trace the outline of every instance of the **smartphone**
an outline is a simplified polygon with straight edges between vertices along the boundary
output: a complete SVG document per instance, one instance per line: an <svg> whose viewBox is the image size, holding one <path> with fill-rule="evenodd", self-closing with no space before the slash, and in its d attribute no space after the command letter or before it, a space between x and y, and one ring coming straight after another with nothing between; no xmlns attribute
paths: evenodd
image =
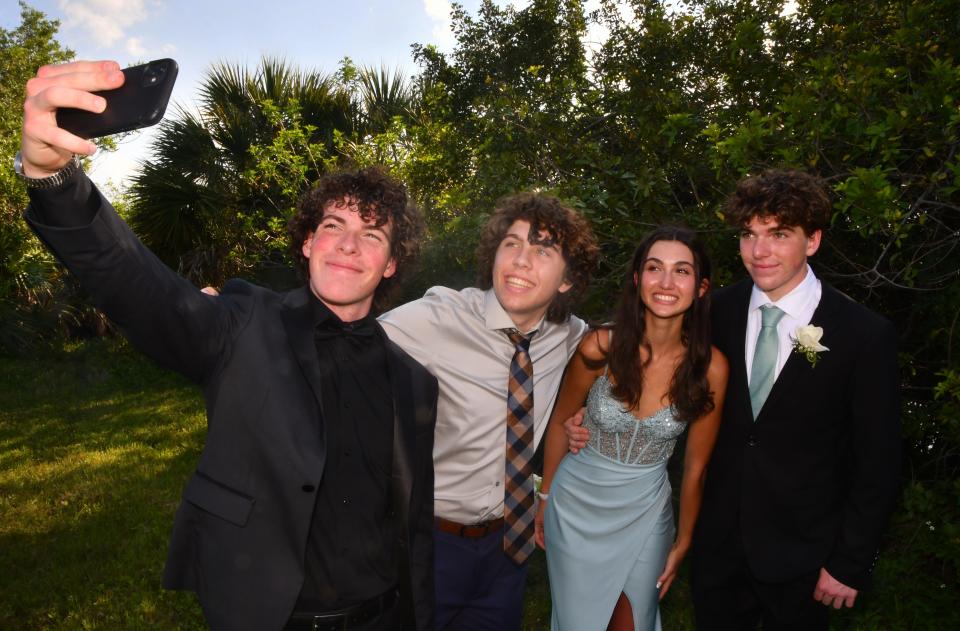
<svg viewBox="0 0 960 631"><path fill-rule="evenodd" d="M167 58L124 69L125 81L119 88L95 93L107 99L106 109L100 114L73 108L64 108L57 111L58 126L80 137L87 139L115 134L154 125L162 119L177 76L178 68L176 61Z"/></svg>

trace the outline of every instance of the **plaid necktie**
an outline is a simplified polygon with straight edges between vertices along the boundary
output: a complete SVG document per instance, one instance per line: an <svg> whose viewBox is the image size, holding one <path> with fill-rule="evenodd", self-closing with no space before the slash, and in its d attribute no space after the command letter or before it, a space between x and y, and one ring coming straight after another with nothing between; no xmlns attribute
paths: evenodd
<svg viewBox="0 0 960 631"><path fill-rule="evenodd" d="M774 305L765 305L760 307L762 320L752 364L749 388L751 403L754 419L756 419L775 382L775 370L777 362L779 343L777 332L777 325L786 313Z"/></svg>
<svg viewBox="0 0 960 631"><path fill-rule="evenodd" d="M510 367L508 383L507 406L504 513L505 529L503 545L505 553L518 564L525 562L534 549L534 487L532 466L534 434L533 425L533 368L529 353L530 339L515 330L510 330L506 333L516 348Z"/></svg>

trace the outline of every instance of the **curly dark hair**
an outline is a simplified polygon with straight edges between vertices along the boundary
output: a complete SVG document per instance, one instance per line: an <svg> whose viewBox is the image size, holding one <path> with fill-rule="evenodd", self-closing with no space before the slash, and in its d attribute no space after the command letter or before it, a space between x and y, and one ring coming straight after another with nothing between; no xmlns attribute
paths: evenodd
<svg viewBox="0 0 960 631"><path fill-rule="evenodd" d="M381 280L374 294L373 311L379 311L385 308L392 293L411 270L420 252L424 223L422 215L418 208L409 201L405 186L386 172L380 165L353 171L345 171L324 175L314 188L304 194L299 200L296 213L287 224L289 244L297 269L305 279L309 274L308 261L302 254L302 244L316 229L323 216L324 208L330 204L355 203L364 222L374 220L377 228L391 222L390 252L396 264L396 271L393 276Z"/></svg>
<svg viewBox="0 0 960 631"><path fill-rule="evenodd" d="M768 169L759 174L741 179L727 201L725 219L730 226L737 228L745 226L755 217L764 218L773 217L783 227L800 227L807 236L828 226L832 213L832 205L825 182L818 177L802 171L794 170Z"/></svg>
<svg viewBox="0 0 960 631"><path fill-rule="evenodd" d="M685 356L674 372L669 389L669 399L676 410L679 421L692 422L714 409L713 394L710 390L707 373L711 361L710 298L709 290L701 297L698 293L703 280L710 281L711 265L706 249L691 229L677 226L660 226L647 234L636 248L632 261L626 272L613 326L614 332L607 358L609 369L615 380L611 393L627 407L632 409L638 405L642 393L644 365L640 360L640 347L646 347L650 356L649 344L645 336L645 305L641 299L635 274L641 274L651 248L657 241L676 241L688 246L693 256L696 292L691 307L683 314L681 340L686 348Z"/></svg>
<svg viewBox="0 0 960 631"><path fill-rule="evenodd" d="M528 243L551 246L555 244L559 246L566 264L566 281L572 285L569 290L556 296L547 308L546 319L551 322L562 323L568 319L572 309L585 292L597 262L599 250L594 234L586 219L575 210L565 205L557 198L549 195L525 192L503 198L497 204L482 233L476 252L476 261L478 273L476 284L481 289L490 289L493 284L493 268L497 250L512 224L518 220L526 220L531 226L528 236ZM539 239L541 230L549 235L546 239Z"/></svg>

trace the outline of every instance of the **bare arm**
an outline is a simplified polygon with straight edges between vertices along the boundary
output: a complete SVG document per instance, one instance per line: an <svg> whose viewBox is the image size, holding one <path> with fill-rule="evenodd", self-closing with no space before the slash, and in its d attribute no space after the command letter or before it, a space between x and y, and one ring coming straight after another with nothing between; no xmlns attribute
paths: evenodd
<svg viewBox="0 0 960 631"><path fill-rule="evenodd" d="M588 368L588 363L597 362L605 356L600 344L602 335L605 350L608 336L607 331L591 331L585 335L566 368L557 401L550 418L546 432L544 451L544 473L540 493L548 493L556 470L568 450L568 443L563 424L565 420L572 416L582 407L591 386L601 372L600 368L594 369ZM545 502L540 501L535 522L535 540L541 548L546 547L543 535L543 519Z"/></svg>
<svg viewBox="0 0 960 631"><path fill-rule="evenodd" d="M680 497L679 525L676 539L668 555L664 570L658 580L661 600L666 594L675 578L680 565L690 547L694 528L700 509L707 466L718 435L729 372L727 360L718 349L713 348L711 362L707 376L714 399L714 409L690 424L686 446Z"/></svg>

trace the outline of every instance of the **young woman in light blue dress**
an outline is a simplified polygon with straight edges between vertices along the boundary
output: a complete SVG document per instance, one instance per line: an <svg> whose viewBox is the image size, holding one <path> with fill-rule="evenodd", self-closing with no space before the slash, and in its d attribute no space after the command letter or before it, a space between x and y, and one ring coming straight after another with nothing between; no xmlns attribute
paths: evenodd
<svg viewBox="0 0 960 631"><path fill-rule="evenodd" d="M628 270L614 323L588 332L568 365L547 432L544 468L536 526L537 543L546 549L553 608L553 631L651 630L660 628L658 601L666 594L689 547L701 499L706 466L717 435L728 372L726 358L709 344L709 260L694 233L686 228L664 227L654 230L639 245ZM677 439L689 425L680 496L679 527L675 529L666 465ZM584 425L591 433L585 449L569 454L563 422L586 404Z"/></svg>

